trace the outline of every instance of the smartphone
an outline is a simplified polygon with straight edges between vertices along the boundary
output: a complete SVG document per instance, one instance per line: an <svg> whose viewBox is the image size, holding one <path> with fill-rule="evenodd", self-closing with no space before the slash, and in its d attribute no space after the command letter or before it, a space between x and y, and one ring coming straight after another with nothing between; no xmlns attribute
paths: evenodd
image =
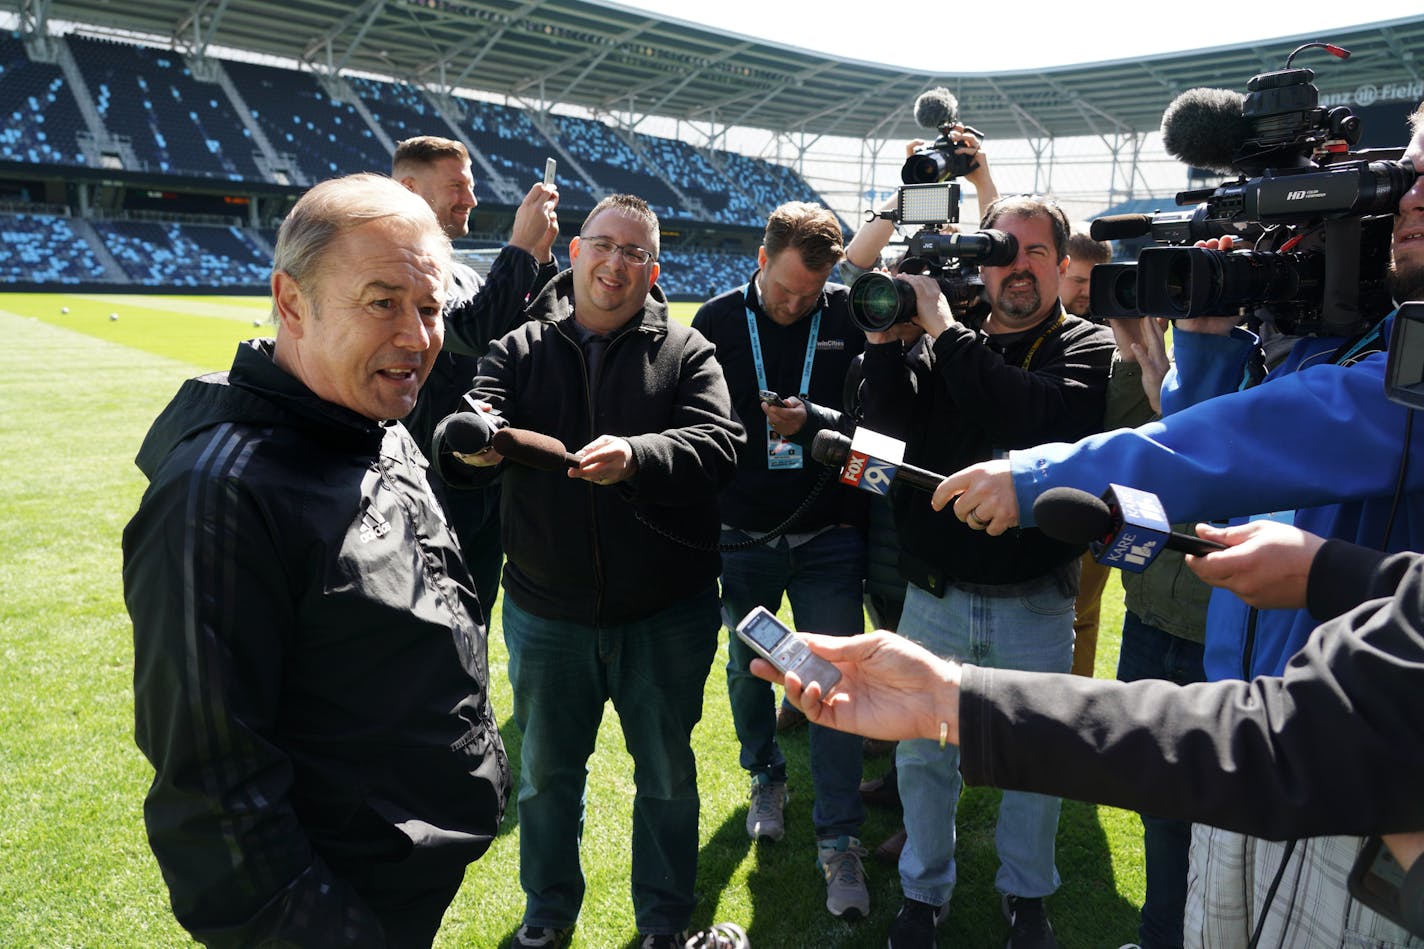
<svg viewBox="0 0 1424 949"><path fill-rule="evenodd" d="M1407 928L1402 892L1406 874L1377 836L1366 840L1347 878L1347 889L1351 896L1390 921Z"/></svg>
<svg viewBox="0 0 1424 949"><path fill-rule="evenodd" d="M759 390L760 399L764 404L780 407L786 407L787 403L775 392L770 390Z"/></svg>
<svg viewBox="0 0 1424 949"><path fill-rule="evenodd" d="M795 672L804 685L814 681L820 684L824 696L839 682L841 675L832 664L810 652L803 639L794 631L778 620L775 615L759 605L748 613L736 627L736 633L745 643L781 673Z"/></svg>
<svg viewBox="0 0 1424 949"><path fill-rule="evenodd" d="M550 186L554 184L557 164L556 159L552 157L547 157L545 163L543 182L546 186Z"/></svg>

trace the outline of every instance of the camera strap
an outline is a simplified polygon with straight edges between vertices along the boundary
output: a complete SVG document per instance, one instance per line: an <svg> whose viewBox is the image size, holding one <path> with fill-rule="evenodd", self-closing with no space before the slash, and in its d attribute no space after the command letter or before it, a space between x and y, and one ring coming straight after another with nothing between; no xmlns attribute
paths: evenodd
<svg viewBox="0 0 1424 949"><path fill-rule="evenodd" d="M767 463L769 469L801 469L804 464L804 451L802 447L781 437L773 428L771 420L767 417ZM763 390L769 389L755 313L750 305L751 282L742 288L744 298L748 330L755 369L759 388ZM818 339L822 309L819 305L811 317L806 353L803 362L803 370L797 396L803 400L807 397Z"/></svg>

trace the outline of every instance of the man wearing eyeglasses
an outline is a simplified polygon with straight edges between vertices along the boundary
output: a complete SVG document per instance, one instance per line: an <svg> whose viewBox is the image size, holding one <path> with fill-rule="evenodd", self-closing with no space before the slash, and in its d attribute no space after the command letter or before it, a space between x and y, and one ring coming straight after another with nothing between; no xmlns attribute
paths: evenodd
<svg viewBox="0 0 1424 949"><path fill-rule="evenodd" d="M978 329L958 321L931 276L901 276L914 287L919 307L913 321L868 334L863 370L863 424L906 441L905 462L933 471L957 470L968 459L985 460L1038 440L1076 438L1100 429L1113 344L1109 330L1068 314L1059 302L1060 280L1067 267L1069 222L1054 202L1035 197L1010 195L988 206L982 224L1015 238L1018 253L1009 265L981 267L990 312ZM991 538L973 513L966 521L932 509L926 492L895 485L891 497L901 549L900 570L908 582L899 633L943 657L976 665L1064 673L1071 667L1079 548L1051 540L1035 529ZM898 862L905 901L890 931L890 949L932 948L956 882L954 811L961 787L956 750L932 739L900 742L895 760L908 840ZM995 840L1000 864L995 880L1013 949L1056 946L1043 901L1059 886L1054 847L1060 801L1048 796L1006 792L1000 805Z"/></svg>
<svg viewBox="0 0 1424 949"><path fill-rule="evenodd" d="M579 853L587 763L607 700L613 702L634 767L631 889L641 947L682 947L695 900L699 802L690 733L701 716L703 688L719 641L717 491L731 479L743 440L712 345L695 331L669 320L665 298L657 285L658 219L640 198L614 194L599 202L570 246L572 269L559 274L529 306L531 321L490 345L472 390L507 426L553 436L575 450L576 463L551 471L505 463L501 509L505 553L503 624L516 721L523 733L520 795L520 876L527 904L514 947L557 947L567 943L585 891ZM442 450L436 456L446 478L480 478L481 471L465 468ZM489 451L468 458L488 472L500 457Z"/></svg>

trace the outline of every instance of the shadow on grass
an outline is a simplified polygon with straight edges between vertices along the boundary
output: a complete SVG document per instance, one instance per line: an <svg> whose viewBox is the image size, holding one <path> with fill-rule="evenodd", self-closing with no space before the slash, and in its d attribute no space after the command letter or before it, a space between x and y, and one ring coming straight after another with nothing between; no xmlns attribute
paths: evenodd
<svg viewBox="0 0 1424 949"><path fill-rule="evenodd" d="M824 884L815 863L815 837L811 822L812 799L805 729L777 737L788 762L788 783L793 793L786 809L787 832L783 841L752 843L745 832L745 805L727 817L700 851L698 890L703 897L694 916L694 928L714 924L718 894L737 885L736 877L749 856L753 860L744 885L751 905L748 917L731 919L745 928L753 946L857 947L882 944L903 900L897 871L867 855L865 865L872 906L869 918L854 922L837 921L824 907ZM1056 859L1064 883L1046 902L1056 932L1063 946L1119 945L1135 940L1139 908L1119 894L1108 837L1095 806L1065 800L1060 816ZM994 832L1001 791L969 787L961 798L959 811L958 880L948 920L938 935L942 945L1003 945L1009 932L993 882L998 866ZM868 806L861 842L870 851L900 827L899 810ZM866 758L865 776L879 776L888 765L888 757Z"/></svg>
<svg viewBox="0 0 1424 949"><path fill-rule="evenodd" d="M1120 945L1135 940L1140 909L1118 894L1109 842L1094 805L1063 800L1058 826L1056 862L1063 884L1044 903L1060 943L1066 946ZM1009 933L994 883L999 863L994 838L1001 791L989 788L965 788L958 809L957 882L948 919L939 936L946 944L987 945L1005 942Z"/></svg>
<svg viewBox="0 0 1424 949"><path fill-rule="evenodd" d="M498 727L511 768L511 786L510 797L501 826L500 834L510 834L518 825L517 800L521 770L522 752L522 732L511 715Z"/></svg>

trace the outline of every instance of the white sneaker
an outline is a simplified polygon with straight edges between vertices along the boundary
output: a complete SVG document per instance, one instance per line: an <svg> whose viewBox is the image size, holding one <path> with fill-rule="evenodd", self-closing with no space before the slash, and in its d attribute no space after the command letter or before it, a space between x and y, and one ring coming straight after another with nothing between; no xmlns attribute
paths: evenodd
<svg viewBox="0 0 1424 949"><path fill-rule="evenodd" d="M827 887L826 907L834 917L850 920L861 919L868 915L870 900L862 860L867 852L856 837L843 835L839 837L820 839L817 844L817 864L825 876Z"/></svg>
<svg viewBox="0 0 1424 949"><path fill-rule="evenodd" d="M767 839L779 842L784 836L784 808L787 797L785 782L772 782L768 774L762 773L753 776L749 793L750 804L745 826L749 836L753 840Z"/></svg>

